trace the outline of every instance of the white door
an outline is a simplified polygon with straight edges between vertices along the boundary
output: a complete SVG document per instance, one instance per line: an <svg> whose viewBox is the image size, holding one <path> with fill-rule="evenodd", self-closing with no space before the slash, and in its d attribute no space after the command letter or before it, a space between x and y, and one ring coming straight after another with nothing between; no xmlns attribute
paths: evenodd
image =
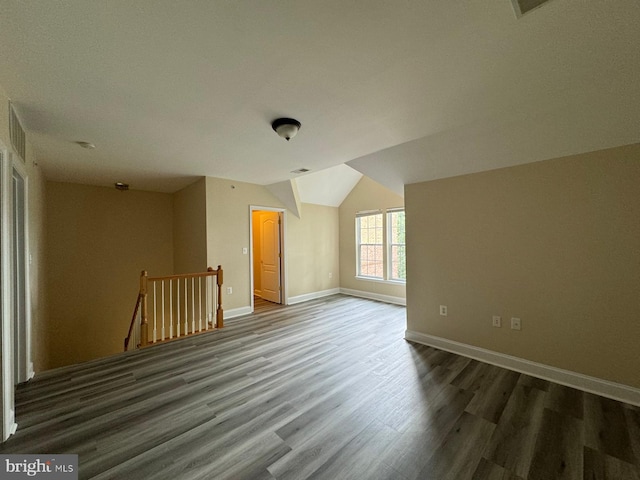
<svg viewBox="0 0 640 480"><path fill-rule="evenodd" d="M281 303L280 243L280 214L277 212L261 212L260 217L261 257L260 272L261 280L262 298L269 301L277 303Z"/></svg>

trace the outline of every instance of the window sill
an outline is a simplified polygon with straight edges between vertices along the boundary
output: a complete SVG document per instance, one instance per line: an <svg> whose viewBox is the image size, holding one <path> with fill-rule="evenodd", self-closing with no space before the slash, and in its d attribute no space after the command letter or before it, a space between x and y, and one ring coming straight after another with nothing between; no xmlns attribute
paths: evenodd
<svg viewBox="0 0 640 480"><path fill-rule="evenodd" d="M361 276L356 275L355 278L358 280L366 281L370 282L386 284L393 285L404 286L406 285L406 281L396 280L387 280L380 278L369 277Z"/></svg>

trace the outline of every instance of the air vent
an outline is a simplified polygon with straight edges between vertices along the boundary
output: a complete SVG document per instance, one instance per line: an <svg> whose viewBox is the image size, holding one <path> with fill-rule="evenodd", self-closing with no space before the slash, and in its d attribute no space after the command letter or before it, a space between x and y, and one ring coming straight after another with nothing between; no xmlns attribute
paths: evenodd
<svg viewBox="0 0 640 480"><path fill-rule="evenodd" d="M520 17L524 15L550 1L551 0L512 0L513 6L517 17Z"/></svg>
<svg viewBox="0 0 640 480"><path fill-rule="evenodd" d="M300 174L305 173L310 171L309 169L305 168L301 168L290 172L296 174Z"/></svg>
<svg viewBox="0 0 640 480"><path fill-rule="evenodd" d="M94 149L96 148L95 144L89 142L83 141L76 141L75 143L81 147L87 149Z"/></svg>
<svg viewBox="0 0 640 480"><path fill-rule="evenodd" d="M9 101L9 126L11 142L18 156L25 162L26 154L26 142L25 133L14 110L13 105Z"/></svg>

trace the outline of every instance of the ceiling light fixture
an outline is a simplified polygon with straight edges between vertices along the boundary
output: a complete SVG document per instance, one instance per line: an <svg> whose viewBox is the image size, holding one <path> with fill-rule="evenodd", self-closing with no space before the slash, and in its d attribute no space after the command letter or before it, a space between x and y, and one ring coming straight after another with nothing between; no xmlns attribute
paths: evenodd
<svg viewBox="0 0 640 480"><path fill-rule="evenodd" d="M129 184L128 184L121 182L117 182L114 184L116 189L122 191L127 191L129 188Z"/></svg>
<svg viewBox="0 0 640 480"><path fill-rule="evenodd" d="M77 141L76 144L83 148L88 149L94 149L96 148L95 144L89 142L81 141Z"/></svg>
<svg viewBox="0 0 640 480"><path fill-rule="evenodd" d="M284 138L288 141L296 135L301 127L301 123L295 119L287 118L278 118L272 122L272 128L280 137Z"/></svg>

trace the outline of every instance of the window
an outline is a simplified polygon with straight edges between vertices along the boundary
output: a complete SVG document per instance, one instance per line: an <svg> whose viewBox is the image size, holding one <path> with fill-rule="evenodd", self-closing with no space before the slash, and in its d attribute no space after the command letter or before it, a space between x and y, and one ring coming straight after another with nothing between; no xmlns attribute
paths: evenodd
<svg viewBox="0 0 640 480"><path fill-rule="evenodd" d="M406 281L406 257L405 234L405 214L404 210L394 210L387 213L388 248L389 280Z"/></svg>
<svg viewBox="0 0 640 480"><path fill-rule="evenodd" d="M358 276L384 279L383 262L383 216L381 212L375 214L365 214L357 217L356 220L358 257L357 266L357 272Z"/></svg>
<svg viewBox="0 0 640 480"><path fill-rule="evenodd" d="M361 212L356 215L356 246L357 250L356 269L356 276L373 279L406 282L405 214L404 209L388 209L387 211Z"/></svg>

